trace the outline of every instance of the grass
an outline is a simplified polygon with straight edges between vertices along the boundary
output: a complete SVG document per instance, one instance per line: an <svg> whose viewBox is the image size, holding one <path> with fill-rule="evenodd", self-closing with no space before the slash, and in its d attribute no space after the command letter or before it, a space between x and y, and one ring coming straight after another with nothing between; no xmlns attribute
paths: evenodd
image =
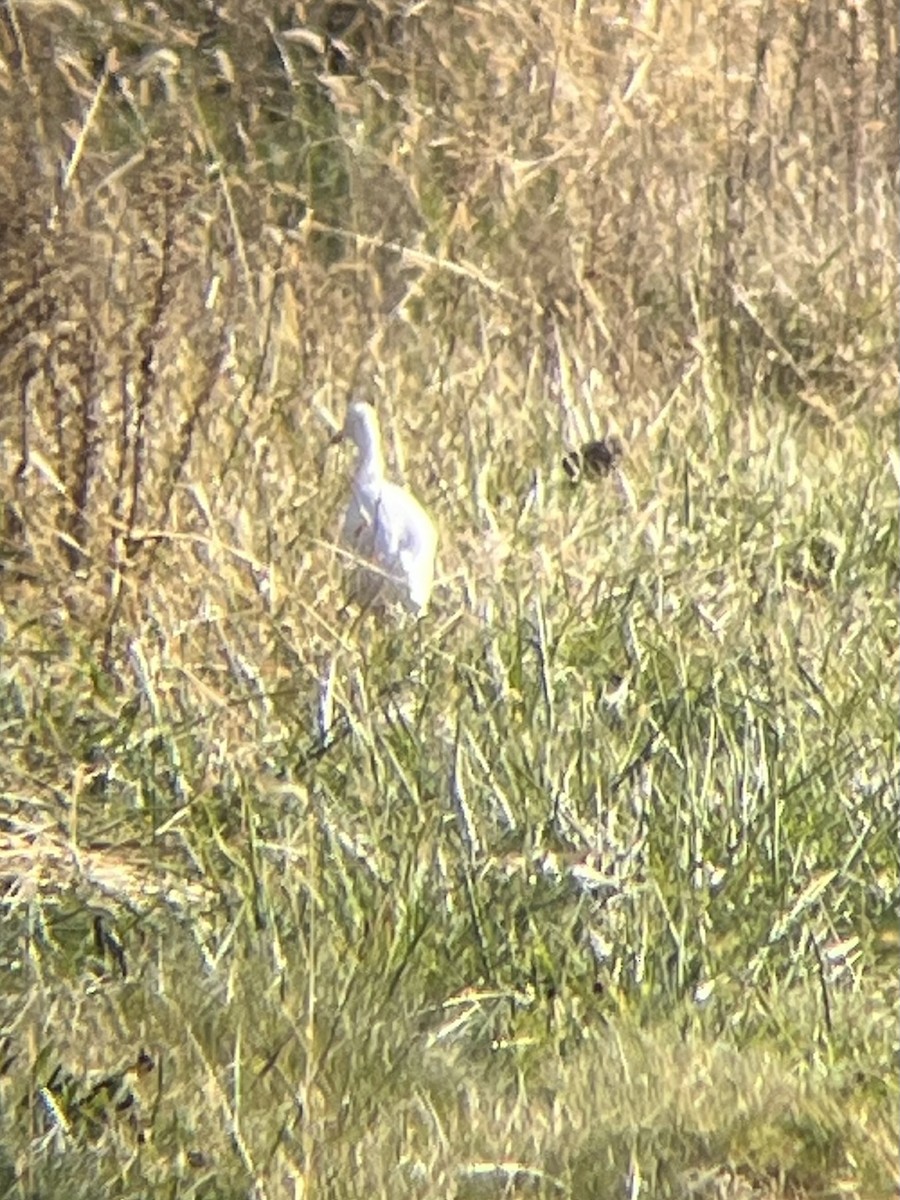
<svg viewBox="0 0 900 1200"><path fill-rule="evenodd" d="M690 15L604 6L428 6L404 17L369 5L350 28L282 21L260 5L201 30L200 12L72 11L19 4L4 17L4 308L0 322L2 555L0 578L0 900L0 1196L21 1197L573 1196L780 1198L897 1194L897 664L896 80L885 67L896 41L878 5L841 9L841 20L698 1ZM362 387L382 408L391 465L427 503L442 531L434 608L420 625L341 621L341 564L333 545L347 465L324 445L349 390ZM565 452L610 433L625 445L616 471L570 482Z"/></svg>

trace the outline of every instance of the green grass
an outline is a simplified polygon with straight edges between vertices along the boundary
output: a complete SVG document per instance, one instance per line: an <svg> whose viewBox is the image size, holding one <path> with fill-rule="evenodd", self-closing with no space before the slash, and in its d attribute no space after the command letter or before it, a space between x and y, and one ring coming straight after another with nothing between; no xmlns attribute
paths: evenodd
<svg viewBox="0 0 900 1200"><path fill-rule="evenodd" d="M896 1105L896 611L892 480L878 459L810 459L820 435L781 417L782 450L794 436L804 467L780 471L765 448L721 478L731 450L663 452L651 479L633 467L634 512L622 506L609 482L575 488L547 461L542 496L513 529L504 574L487 588L495 616L449 622L447 598L419 630L371 627L337 660L334 740L316 745L313 681L293 675L266 689L235 668L214 691L191 685L200 668L143 638L144 665L128 687L110 685L89 647L44 614L6 621L2 703L9 801L5 854L11 859L3 934L7 1190L12 1194L234 1196L310 1185L320 1195L468 1195L529 1188L542 1195L607 1196L625 1184L657 1196L890 1194ZM155 1067L131 1080L135 1106L83 1113L93 1080L123 1070L145 1048ZM75 1078L50 1117L41 1098L58 1066ZM119 952L97 942L98 916ZM576 580L565 554L583 563Z"/></svg>

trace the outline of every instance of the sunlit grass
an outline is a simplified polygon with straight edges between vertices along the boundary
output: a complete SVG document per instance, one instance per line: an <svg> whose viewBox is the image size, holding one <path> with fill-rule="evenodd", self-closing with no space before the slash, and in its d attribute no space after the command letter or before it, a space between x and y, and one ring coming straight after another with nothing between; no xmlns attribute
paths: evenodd
<svg viewBox="0 0 900 1200"><path fill-rule="evenodd" d="M517 534L505 570L522 574L477 585L503 620L437 610L419 629L361 626L337 658L333 740L318 745L310 676L263 686L223 664L218 688L194 683L213 663L148 661L117 695L75 654L49 659L34 622L8 631L4 721L18 732L6 772L18 782L7 838L20 878L7 900L8 1038L18 1048L3 1085L15 1101L26 1078L35 1092L62 1062L83 1084L148 1049L157 1067L133 1082L149 1142L138 1151L131 1128L110 1114L89 1134L74 1102L64 1131L29 1144L47 1186L87 1189L87 1163L120 1191L179 1176L187 1192L285 1178L354 1178L382 1194L427 1194L510 1185L600 1195L627 1175L657 1195L815 1192L837 1181L868 1195L889 1188L896 988L889 935L897 885L895 731L888 671L896 620L878 528L894 519L885 469L858 462L806 513L790 496L804 481L757 466L757 484L720 479L719 463L681 460L694 488L643 493L641 470L632 467L638 514L623 512L607 487L569 493L548 462L544 495ZM543 526L588 520L605 509L612 549L594 586L586 562L528 570ZM823 563L800 556L822 533L824 511L839 549ZM123 951L121 961L96 941L97 916ZM728 502L738 504L744 535L736 539Z"/></svg>
<svg viewBox="0 0 900 1200"><path fill-rule="evenodd" d="M472 6L410 12L402 36L368 8L341 51L316 28L276 29L261 10L199 37L185 13L160 21L161 56L130 61L160 15L115 13L122 62L106 77L55 8L17 5L9 67L0 184L24 224L0 233L5 279L0 557L0 875L4 918L0 928L0 1193L13 1197L626 1196L749 1198L893 1195L896 1186L898 867L896 320L896 210L883 113L896 111L882 66L890 39L869 10L811 35L800 13L768 32L740 5L623 15L614 6ZM348 478L325 444L353 388L379 404L391 471L425 501L441 530L437 588L422 623L343 617L343 563L334 543ZM616 469L572 483L563 456L609 434L625 448ZM60 198L39 173L64 127L66 193Z"/></svg>

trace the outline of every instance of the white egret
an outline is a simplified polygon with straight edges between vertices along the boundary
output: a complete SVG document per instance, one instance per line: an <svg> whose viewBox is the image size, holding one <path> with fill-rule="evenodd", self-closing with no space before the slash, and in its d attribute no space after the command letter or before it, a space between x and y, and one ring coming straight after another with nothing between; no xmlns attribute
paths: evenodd
<svg viewBox="0 0 900 1200"><path fill-rule="evenodd" d="M386 479L379 420L374 408L364 401L352 401L348 408L343 428L332 442L351 441L358 448L351 494L344 521L342 539L358 562L351 584L351 597L365 608L381 608L398 601L410 612L419 614L426 608L433 587L437 541L436 528L425 510L410 492Z"/></svg>

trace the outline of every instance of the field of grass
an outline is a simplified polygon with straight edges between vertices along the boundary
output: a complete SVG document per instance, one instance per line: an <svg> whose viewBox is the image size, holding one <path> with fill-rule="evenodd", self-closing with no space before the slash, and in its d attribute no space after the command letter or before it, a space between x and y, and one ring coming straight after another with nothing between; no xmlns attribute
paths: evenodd
<svg viewBox="0 0 900 1200"><path fill-rule="evenodd" d="M898 33L896 7L872 0L468 3L16 2L0 12L0 972L0 1196L19 1200L532 1197L723 1200L897 1196L900 735L898 731ZM342 559L335 545L350 464L326 444L352 391L380 407L391 470L423 499L441 529L439 577L431 610L419 624L342 616ZM594 437L619 437L623 459L606 476L569 478L562 459Z"/></svg>

